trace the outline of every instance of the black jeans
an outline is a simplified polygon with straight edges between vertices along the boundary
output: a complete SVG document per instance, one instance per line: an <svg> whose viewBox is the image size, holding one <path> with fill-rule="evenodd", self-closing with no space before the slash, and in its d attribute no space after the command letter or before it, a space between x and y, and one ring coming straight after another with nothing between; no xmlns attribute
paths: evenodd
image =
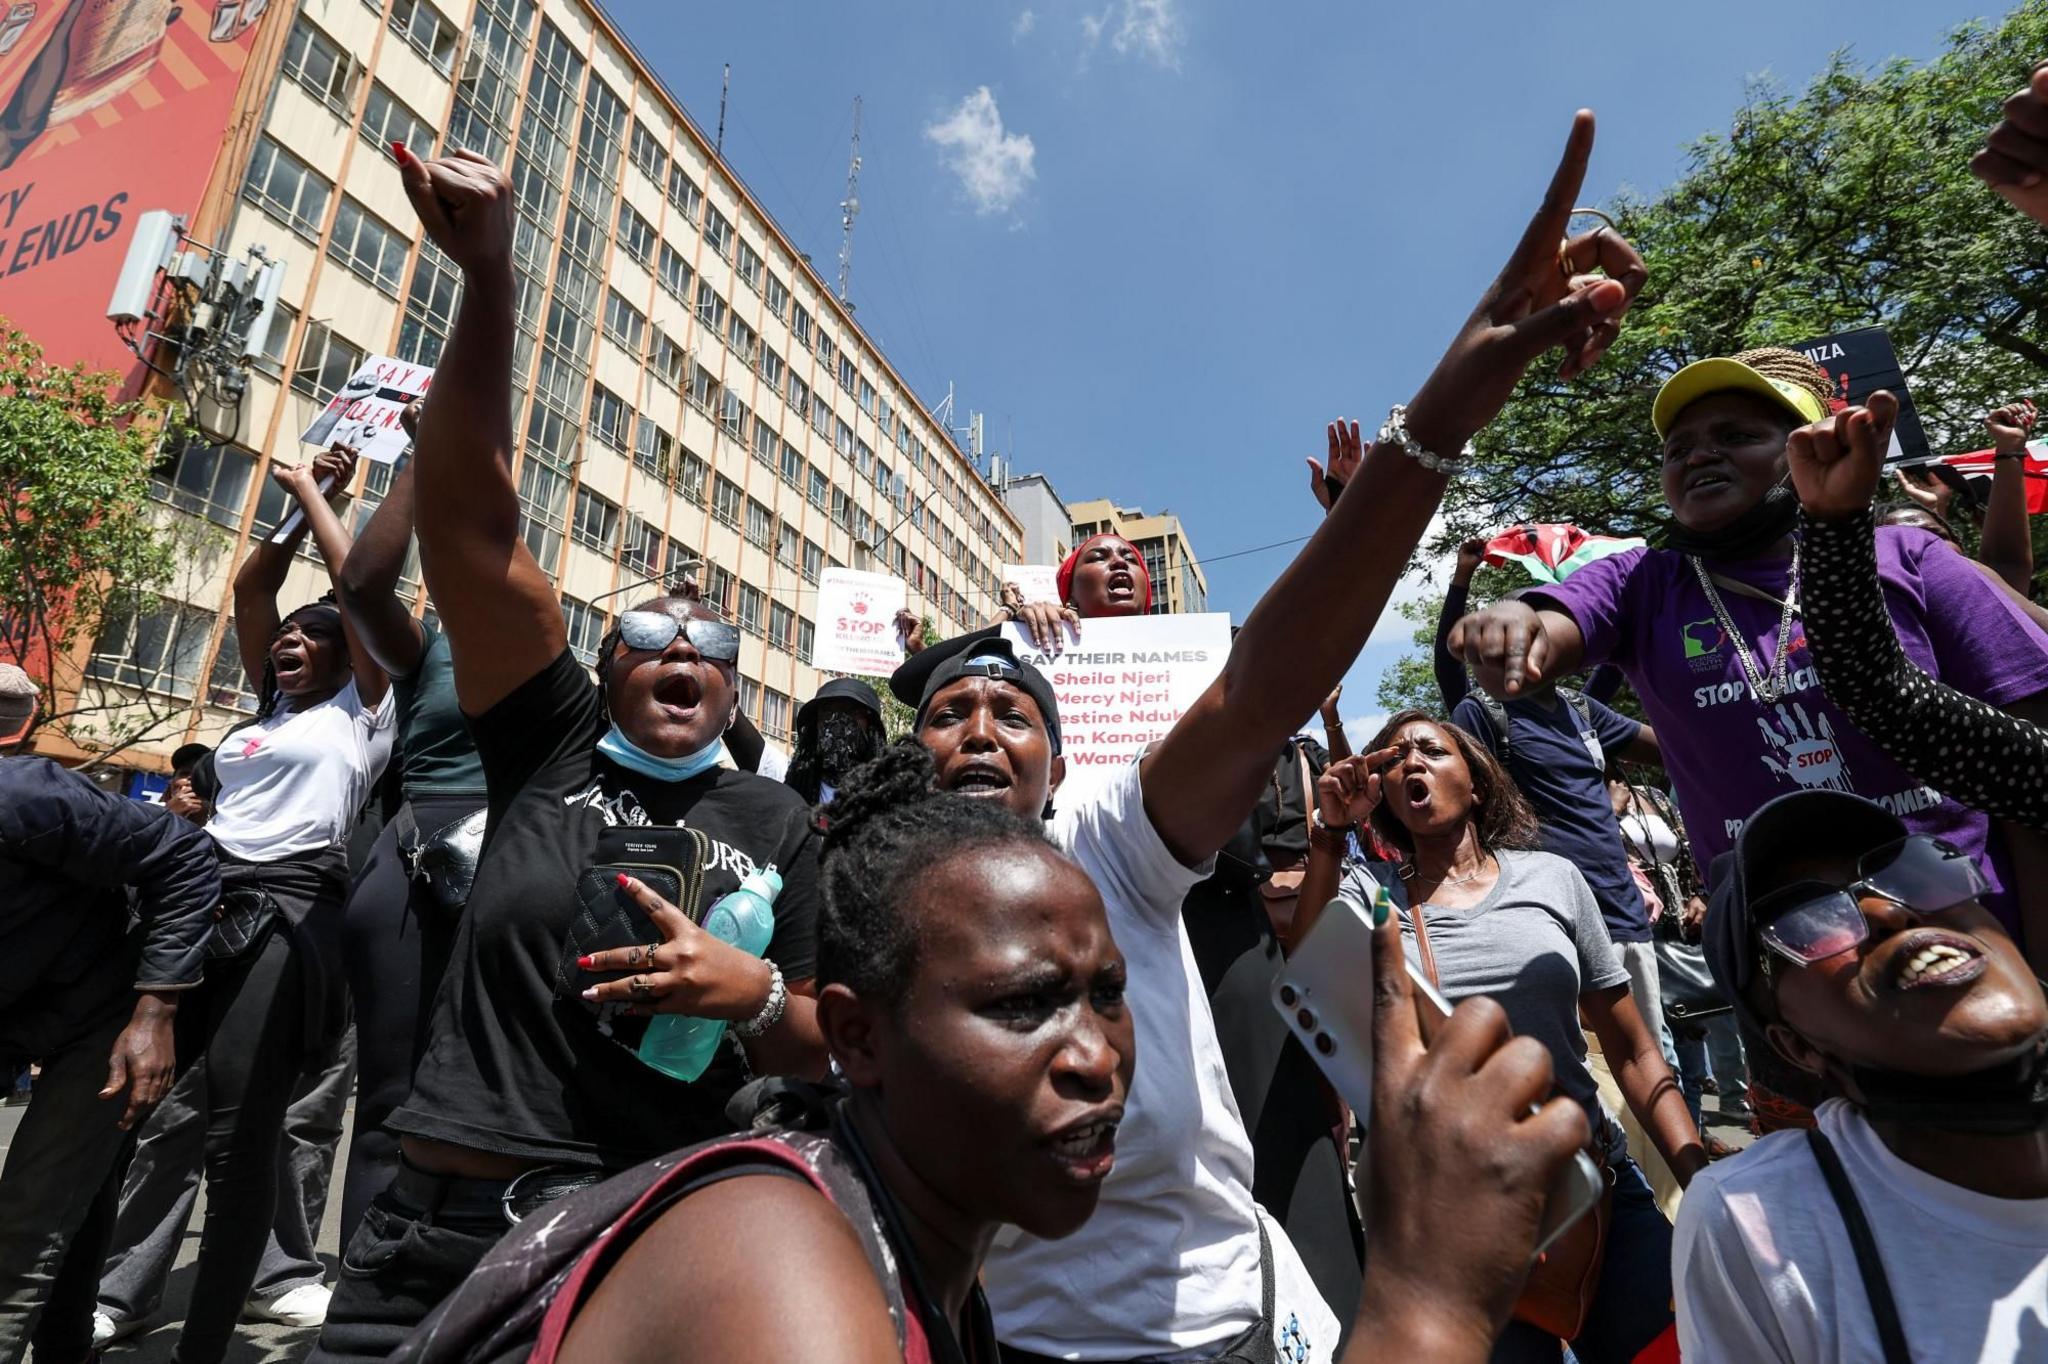
<svg viewBox="0 0 2048 1364"><path fill-rule="evenodd" d="M456 1290L509 1228L493 1191L502 1191L504 1181L439 1180L402 1164L391 1186L373 1200L361 1223L343 1251L339 1275L321 1335L306 1364L336 1364L340 1361L387 1359L433 1309Z"/></svg>
<svg viewBox="0 0 2048 1364"><path fill-rule="evenodd" d="M408 1098L413 1072L425 1046L427 1019L453 947L457 918L409 880L399 846L398 820L386 824L360 873L345 908L342 929L344 959L354 1005L358 1051L356 1110L343 1187L340 1243L348 1246L373 1199L390 1184L399 1167L398 1139L384 1127L389 1115ZM417 798L410 802L420 839L481 807L480 798Z"/></svg>

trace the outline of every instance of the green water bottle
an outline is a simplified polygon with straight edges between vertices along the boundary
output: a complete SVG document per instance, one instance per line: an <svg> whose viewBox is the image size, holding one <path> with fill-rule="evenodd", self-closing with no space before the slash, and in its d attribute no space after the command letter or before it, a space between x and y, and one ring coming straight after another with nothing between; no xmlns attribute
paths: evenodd
<svg viewBox="0 0 2048 1364"><path fill-rule="evenodd" d="M727 1027L726 1020L660 1013L650 1020L637 1054L643 1062L681 1081L692 1082L701 1076L714 1057ZM764 954L774 932L773 905L783 886L780 874L770 867L747 876L738 889L721 898L706 914L701 925L706 932L758 958Z"/></svg>

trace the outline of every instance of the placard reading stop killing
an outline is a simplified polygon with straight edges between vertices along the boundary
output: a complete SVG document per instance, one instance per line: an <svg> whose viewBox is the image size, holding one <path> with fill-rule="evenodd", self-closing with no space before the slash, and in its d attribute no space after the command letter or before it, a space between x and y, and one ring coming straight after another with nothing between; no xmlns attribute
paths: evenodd
<svg viewBox="0 0 2048 1364"><path fill-rule="evenodd" d="M1059 655L1040 653L1020 624L1005 627L1019 655L1046 675L1058 701L1068 788L1105 781L1171 729L1221 672L1230 648L1230 620L1225 613L1089 619L1081 622L1078 644L1067 633Z"/></svg>
<svg viewBox="0 0 2048 1364"><path fill-rule="evenodd" d="M827 568L820 577L818 630L812 659L815 667L830 672L886 676L904 661L904 653L896 631L895 616L907 603L907 584L889 575L842 568Z"/></svg>

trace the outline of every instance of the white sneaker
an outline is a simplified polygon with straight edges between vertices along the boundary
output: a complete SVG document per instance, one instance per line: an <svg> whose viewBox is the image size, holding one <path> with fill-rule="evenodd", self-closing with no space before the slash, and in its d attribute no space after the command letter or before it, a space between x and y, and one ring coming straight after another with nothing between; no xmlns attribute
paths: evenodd
<svg viewBox="0 0 2048 1364"><path fill-rule="evenodd" d="M269 1300L251 1300L245 1306L243 1318L273 1322L299 1328L310 1328L324 1325L332 1290L323 1284L315 1283L300 1286Z"/></svg>
<svg viewBox="0 0 2048 1364"><path fill-rule="evenodd" d="M138 1333L145 1329L146 1321L142 1319L119 1318L103 1311L95 1311L93 1318L92 1345L97 1349Z"/></svg>

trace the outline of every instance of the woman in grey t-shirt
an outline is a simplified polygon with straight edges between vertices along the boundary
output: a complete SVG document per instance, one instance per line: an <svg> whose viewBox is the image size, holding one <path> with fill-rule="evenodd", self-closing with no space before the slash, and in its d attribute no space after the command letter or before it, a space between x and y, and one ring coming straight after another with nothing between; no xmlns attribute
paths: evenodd
<svg viewBox="0 0 2048 1364"><path fill-rule="evenodd" d="M1571 1347L1584 1364L1630 1359L1673 1326L1669 1278L1671 1231L1613 1119L1602 1110L1587 1058L1580 1018L1595 1036L1632 1111L1682 1184L1706 1161L1698 1136L1656 1039L1632 1003L1625 972L1586 881L1569 861L1535 850L1536 821L1520 791L1484 746L1456 726L1439 723L1418 710L1394 715L1360 758L1334 764L1319 784L1317 824L1333 830L1369 821L1381 843L1399 853L1399 872L1380 866L1400 913L1407 952L1451 1001L1486 994L1502 1006L1514 1031L1546 1044L1562 1090L1584 1105L1616 1184L1602 1275L1587 1325ZM1298 915L1315 913L1334 892L1368 912L1380 884L1362 869L1339 875L1335 838L1316 837ZM1525 1323L1513 1322L1496 1343L1493 1360L1558 1360L1558 1342Z"/></svg>

